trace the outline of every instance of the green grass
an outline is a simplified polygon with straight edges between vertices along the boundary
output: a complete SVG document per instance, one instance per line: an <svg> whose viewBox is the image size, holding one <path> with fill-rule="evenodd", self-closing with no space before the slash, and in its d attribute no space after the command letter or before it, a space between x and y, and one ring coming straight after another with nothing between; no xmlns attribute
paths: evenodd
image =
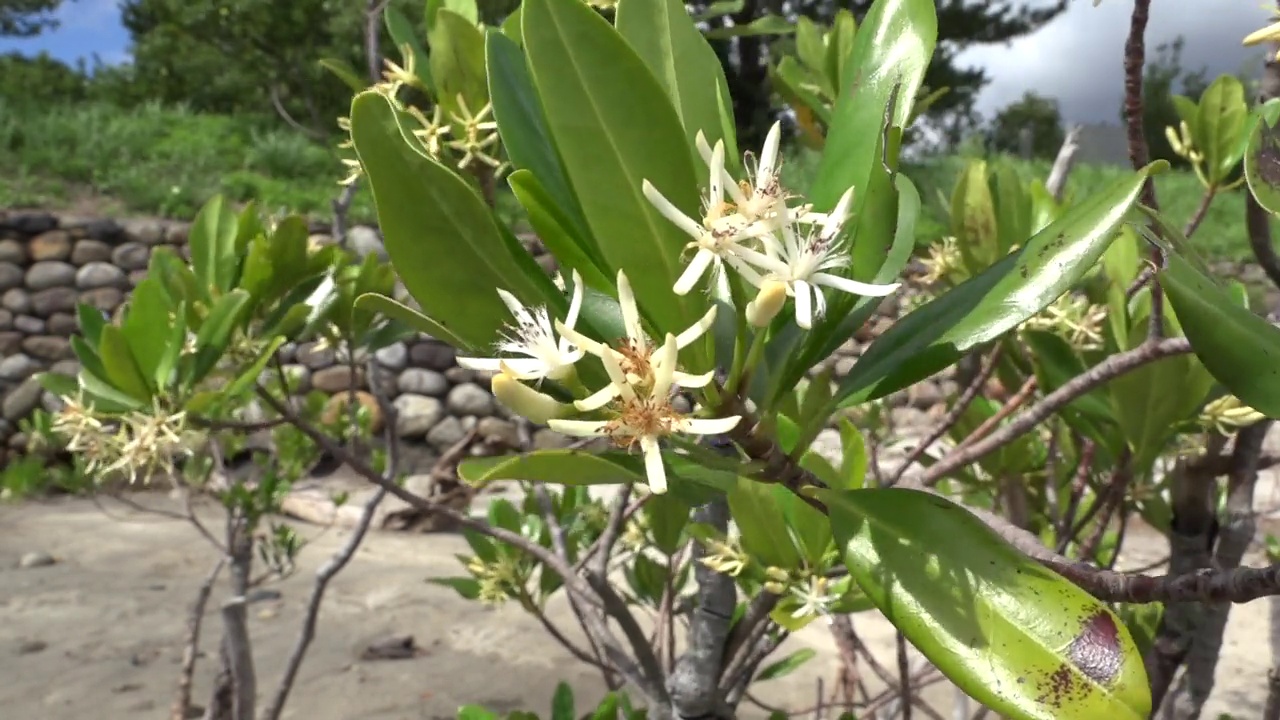
<svg viewBox="0 0 1280 720"><path fill-rule="evenodd" d="M28 109L0 108L0 165L8 169L0 178L0 207L28 207L57 208L72 205L88 197L109 199L128 211L189 219L210 196L220 193L238 202L254 201L267 211L291 211L319 217L328 217L330 202L341 192L337 182L345 173L335 148L310 140L296 132L234 118L196 114L183 109L150 105L127 111L103 104ZM352 220L369 221L375 217L369 193L358 193L351 209Z"/></svg>
<svg viewBox="0 0 1280 720"><path fill-rule="evenodd" d="M0 106L0 183L0 207L39 207L53 209L81 205L87 199L115 210L189 219L212 194L221 193L238 202L255 201L268 212L295 212L328 219L330 203L339 193L337 181L345 172L333 142L318 143L277 123L195 113L179 108L148 105L132 110L88 104L22 110ZM1241 260L1249 255L1243 224L1243 189L1217 198L1192 242L1206 258ZM965 159L946 155L904 168L920 190L927 210L917 229L918 240L925 244L947 232L945 200ZM1156 178L1161 207L1169 219L1181 226L1193 214L1203 194L1194 174L1172 171ZM1078 165L1071 175L1067 196L1082 197L1129 172L1123 167ZM804 151L785 164L788 184L805 188L816 166L816 155ZM352 221L365 222L375 219L371 196L365 191L357 193L351 212ZM1016 163L1024 179L1046 177L1048 162ZM507 196L501 204L504 216L516 208Z"/></svg>

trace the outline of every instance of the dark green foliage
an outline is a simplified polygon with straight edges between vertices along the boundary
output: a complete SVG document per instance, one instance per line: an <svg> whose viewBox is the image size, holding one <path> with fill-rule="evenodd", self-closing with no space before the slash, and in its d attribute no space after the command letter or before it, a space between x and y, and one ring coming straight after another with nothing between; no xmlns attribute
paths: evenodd
<svg viewBox="0 0 1280 720"><path fill-rule="evenodd" d="M1018 154L1022 151L1022 133L1025 128L1031 133L1030 157L1049 159L1054 158L1064 138L1061 114L1056 100L1042 96L1034 92L1027 92L1019 101L1012 103L999 111L993 120L991 130L991 139L994 149L1003 152Z"/></svg>
<svg viewBox="0 0 1280 720"><path fill-rule="evenodd" d="M63 0L0 0L0 37L5 36L30 37L38 34L44 30L56 27L57 23L52 14Z"/></svg>

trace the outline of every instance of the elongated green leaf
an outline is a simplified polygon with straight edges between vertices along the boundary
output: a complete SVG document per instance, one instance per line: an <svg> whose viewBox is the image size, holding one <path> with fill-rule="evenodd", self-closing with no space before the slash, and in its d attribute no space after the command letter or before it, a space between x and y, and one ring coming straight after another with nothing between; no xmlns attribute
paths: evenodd
<svg viewBox="0 0 1280 720"><path fill-rule="evenodd" d="M1146 720L1151 704L1142 658L1123 623L1105 605L1069 581L1026 557L962 508L941 497L914 490L891 488L842 492L822 490L817 495L827 505L850 575L879 609L948 678L973 698L1010 720Z"/></svg>
<svg viewBox="0 0 1280 720"><path fill-rule="evenodd" d="M440 324L415 310L389 297L372 293L366 293L356 298L355 305L372 313L386 315L434 338L458 347L465 347L466 343Z"/></svg>
<svg viewBox="0 0 1280 720"><path fill-rule="evenodd" d="M526 62L525 55L516 42L500 32L489 31L486 36L486 56L489 88L495 119L508 157L515 168L528 171L553 201L559 213L570 220L577 236L587 236L586 223L547 127L546 118Z"/></svg>
<svg viewBox="0 0 1280 720"><path fill-rule="evenodd" d="M769 14L757 18L748 23L726 27L719 27L708 30L705 34L707 38L719 40L740 37L749 37L773 35L787 35L795 32L795 26L788 20L782 16Z"/></svg>
<svg viewBox="0 0 1280 720"><path fill-rule="evenodd" d="M163 360L171 353L170 345L173 335L171 329L175 321L171 300L158 279L147 276L136 286L130 296L128 312L122 324L121 329L139 369L150 388L154 390L159 389L157 372Z"/></svg>
<svg viewBox="0 0 1280 720"><path fill-rule="evenodd" d="M408 57L402 57L402 66L413 68L415 73L427 88L429 93L434 92L434 83L430 73L429 56L411 22L398 8L389 5L384 12L384 21L388 32L397 50ZM356 93L368 88L368 82L363 85L355 88Z"/></svg>
<svg viewBox="0 0 1280 720"><path fill-rule="evenodd" d="M802 564L802 560L788 529L788 525L779 496L788 491L780 486L762 483L748 478L739 478L735 487L727 494L731 514L740 531L743 549L766 565L786 569L798 569Z"/></svg>
<svg viewBox="0 0 1280 720"><path fill-rule="evenodd" d="M1200 99L1198 110L1198 143L1204 156L1204 166L1210 182L1215 184L1224 182L1240 160L1241 135L1245 132L1248 121L1249 109L1245 99L1244 85L1236 77L1224 74L1215 79L1205 91Z"/></svg>
<svg viewBox="0 0 1280 720"><path fill-rule="evenodd" d="M451 588L464 598L470 600L476 600L479 596L479 583L476 579L469 577L449 577L445 578L428 578L427 582L438 585Z"/></svg>
<svg viewBox="0 0 1280 720"><path fill-rule="evenodd" d="M107 318L101 310L91 305L81 302L77 307L78 323L82 337L92 346L97 346L102 330L107 323Z"/></svg>
<svg viewBox="0 0 1280 720"><path fill-rule="evenodd" d="M1250 189L1259 203L1272 213L1280 213L1280 99L1272 99L1256 110L1257 121L1253 128L1244 158L1245 175Z"/></svg>
<svg viewBox="0 0 1280 720"><path fill-rule="evenodd" d="M202 290L206 292L211 287L224 291L230 288L231 275L238 263L235 244L240 219L233 209L225 203L221 196L214 196L198 213L189 230L188 245L191 256L191 267Z"/></svg>
<svg viewBox="0 0 1280 720"><path fill-rule="evenodd" d="M194 358L190 366L190 372L184 376L184 381L192 383L197 382L206 376L215 366L224 354L233 334L240 325L251 298L247 292L237 289L217 299L196 334L196 346Z"/></svg>
<svg viewBox="0 0 1280 720"><path fill-rule="evenodd" d="M1160 273L1161 284L1196 355L1216 380L1247 405L1272 418L1280 418L1280 330L1232 300L1228 294L1195 269L1178 254L1169 256L1166 269Z"/></svg>
<svg viewBox="0 0 1280 720"><path fill-rule="evenodd" d="M525 454L483 458L468 458L459 464L459 478L474 486L481 486L496 480L519 480L560 484L569 486L645 482L643 468L635 462L636 458L618 452L598 454L575 450L543 450Z"/></svg>
<svg viewBox="0 0 1280 720"><path fill-rule="evenodd" d="M761 669L755 678L756 682L780 678L789 674L816 656L817 652L811 648L802 648L775 662Z"/></svg>
<svg viewBox="0 0 1280 720"><path fill-rule="evenodd" d="M144 401L151 399L151 390L146 378L140 370L136 360L129 347L129 343L121 329L113 325L108 325L103 328L98 349L106 374L105 379L113 386L129 396Z"/></svg>
<svg viewBox="0 0 1280 720"><path fill-rule="evenodd" d="M855 35L853 48L847 61L827 137L824 152L808 197L819 211L830 210L849 187L865 188L874 164L880 162L877 133L868 132L869 128L881 128L884 113L896 88L897 98L891 124L906 128L936 42L937 18L934 0L876 0Z"/></svg>
<svg viewBox="0 0 1280 720"><path fill-rule="evenodd" d="M37 380L44 390L59 398L74 397L78 389L77 379L73 376L50 372L42 372L37 375Z"/></svg>
<svg viewBox="0 0 1280 720"><path fill-rule="evenodd" d="M644 511L657 548L668 555L673 555L681 545L682 533L690 518L690 506L674 494L669 493L652 497L645 505Z"/></svg>
<svg viewBox="0 0 1280 720"><path fill-rule="evenodd" d="M87 367L82 367L78 379L87 407L106 413L117 413L140 409L146 406L143 401L121 391Z"/></svg>
<svg viewBox="0 0 1280 720"><path fill-rule="evenodd" d="M435 23L428 36L431 49L429 63L437 101L454 116L461 111L459 96L465 101L470 112L475 114L489 101L485 71L484 35L474 22L447 8L443 8L436 14Z"/></svg>
<svg viewBox="0 0 1280 720"><path fill-rule="evenodd" d="M443 9L452 11L462 17L474 26L479 22L479 12L476 0L426 0L425 22L429 33L433 29L438 17L438 12Z"/></svg>
<svg viewBox="0 0 1280 720"><path fill-rule="evenodd" d="M571 687L566 683L562 682L557 685L552 701L552 708L550 720L576 720L574 696Z"/></svg>
<svg viewBox="0 0 1280 720"><path fill-rule="evenodd" d="M699 158L694 139L700 130L704 135L712 148L723 136L716 92L712 88L728 92L727 83L721 62L687 13L683 0L625 0L619 4L615 22L617 30L658 79L681 119L692 157ZM728 159L730 166L737 162L736 156Z"/></svg>
<svg viewBox="0 0 1280 720"><path fill-rule="evenodd" d="M689 215L699 212L698 183L680 120L659 83L608 22L584 3L529 0L523 6L523 32L530 69L542 97L548 123L589 227L612 275L618 268L626 271L642 311L663 332L684 330L707 309L707 299L698 292L681 298L670 291L682 269L680 257L688 239L649 204L641 189L646 179L676 206ZM693 372L709 368L706 342L689 348Z"/></svg>
<svg viewBox="0 0 1280 720"><path fill-rule="evenodd" d="M507 176L508 183L517 199L527 212L529 220L539 238L562 267L579 271L587 285L603 292L612 292L614 281L601 273L600 264L593 257L598 256L598 252L589 236L585 232L580 234L570 218L563 213L536 177L527 170L518 170Z"/></svg>
<svg viewBox="0 0 1280 720"><path fill-rule="evenodd" d="M494 288L504 288L532 305L548 301L540 295L540 286L527 276L511 256L492 215L474 189L449 170L413 149L404 139L394 109L387 99L373 92L356 96L351 113L352 138L371 185L387 252L404 285L429 317L465 343L467 349L490 347L510 315Z"/></svg>
<svg viewBox="0 0 1280 720"><path fill-rule="evenodd" d="M221 391L224 397L229 399L234 398L251 389L261 376L268 363L285 341L284 337L278 336L271 339L253 363L243 370L240 375Z"/></svg>
<svg viewBox="0 0 1280 720"><path fill-rule="evenodd" d="M1150 167L1112 185L1109 189L1079 204L1028 241L1021 249L908 315L872 343L843 382L837 395L844 406L877 398L926 377L957 361L968 349L993 340L1046 308L1091 269L1112 241L1150 171Z"/></svg>
<svg viewBox="0 0 1280 720"><path fill-rule="evenodd" d="M354 92L359 92L367 88L369 84L344 60L332 58L323 58L317 62L322 67L328 70L341 80Z"/></svg>

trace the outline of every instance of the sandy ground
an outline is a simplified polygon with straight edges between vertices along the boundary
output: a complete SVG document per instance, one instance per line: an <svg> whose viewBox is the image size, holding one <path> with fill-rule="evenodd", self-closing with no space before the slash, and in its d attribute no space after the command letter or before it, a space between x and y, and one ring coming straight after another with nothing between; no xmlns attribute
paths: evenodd
<svg viewBox="0 0 1280 720"><path fill-rule="evenodd" d="M188 524L111 505L105 510L82 498L0 507L0 718L53 720L167 718L174 694L190 600L215 559L212 551ZM331 583L318 634L284 717L323 720L401 720L454 717L459 705L476 702L500 711L529 708L546 716L555 682L568 680L579 696L579 713L604 692L598 676L568 655L515 606L488 611L424 580L461 573L453 554L467 551L460 536L372 533L350 566ZM280 597L253 604L251 628L262 695L273 689L293 641L315 569L342 543L348 531L299 525L300 532L313 539L293 577L270 586ZM1231 711L1237 719L1260 717L1270 656L1267 600L1236 607L1229 626L1214 699L1204 718ZM756 685L756 696L767 702L796 708L812 706L818 677L834 678L835 652L826 630L816 624L789 640L785 650L812 646L820 655L787 679ZM424 652L412 659L365 661L358 656L373 641L395 634L412 636ZM893 667L893 635L887 624L871 613L854 616L860 634L886 665ZM1132 564L1160 558L1162 540L1151 530L1131 533ZM214 663L206 656L196 670L195 702L204 704ZM941 682L925 691L938 710L948 708L954 691ZM57 562L44 567L18 568L20 557L29 552L49 553ZM207 616L205 649L214 648L220 629L212 612ZM568 626L566 608L556 603L550 616ZM764 711L744 704L742 717L765 717ZM220 584L211 607L227 594Z"/></svg>

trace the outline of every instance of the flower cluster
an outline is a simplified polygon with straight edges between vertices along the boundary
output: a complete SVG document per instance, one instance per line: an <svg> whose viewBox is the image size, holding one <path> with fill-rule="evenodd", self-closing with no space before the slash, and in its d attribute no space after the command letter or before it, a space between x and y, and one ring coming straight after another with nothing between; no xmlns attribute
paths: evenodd
<svg viewBox="0 0 1280 720"><path fill-rule="evenodd" d="M849 188L830 213L814 212L809 204L791 206L780 181L778 158L781 126L775 123L767 136L757 165L748 153L747 166L755 165L754 178L737 183L725 169L723 141L710 148L702 133L697 134L698 149L709 169L708 187L700 220L688 217L647 180L642 184L645 196L661 214L693 239L687 247L695 252L673 289L678 295L686 294L708 273L713 287L724 284L726 268L734 271L759 292L747 311L747 319L757 328L770 322L788 297L794 298L796 325L807 330L825 311L824 287L864 296L881 297L894 292L900 284L879 285L855 281L840 274L850 263L850 252L841 235L852 210L855 189Z"/></svg>
<svg viewBox="0 0 1280 720"><path fill-rule="evenodd" d="M185 412L170 413L157 402L151 412L132 412L121 417L114 427L106 425L79 397L62 397L63 407L53 420L52 431L65 439L67 451L86 458L85 473L108 475L119 472L131 483L153 475L174 472L176 459L190 453L192 440L187 431Z"/></svg>
<svg viewBox="0 0 1280 720"><path fill-rule="evenodd" d="M547 423L553 430L578 437L607 437L620 447L639 447L643 455L649 490L659 494L667 490L667 477L660 450L661 439L676 433L700 435L725 433L735 428L741 417L699 418L677 411L672 402L677 388L703 388L712 381L713 374L694 375L678 370L678 351L704 335L715 321L715 306L691 327L677 335L668 333L659 345L644 332L636 300L624 271L617 272L617 288L626 336L613 345L592 339L575 327L582 308L584 284L575 270L569 308L564 320L552 321L547 308L529 309L505 289L497 291L515 319L498 345L498 352L517 357L458 358L459 365L468 369L497 372L492 381L492 392L500 402L534 422ZM601 362L610 382L595 392L585 392L569 405L524 383L553 380L572 388L580 386L574 366L589 354ZM588 417L566 417L577 413Z"/></svg>

